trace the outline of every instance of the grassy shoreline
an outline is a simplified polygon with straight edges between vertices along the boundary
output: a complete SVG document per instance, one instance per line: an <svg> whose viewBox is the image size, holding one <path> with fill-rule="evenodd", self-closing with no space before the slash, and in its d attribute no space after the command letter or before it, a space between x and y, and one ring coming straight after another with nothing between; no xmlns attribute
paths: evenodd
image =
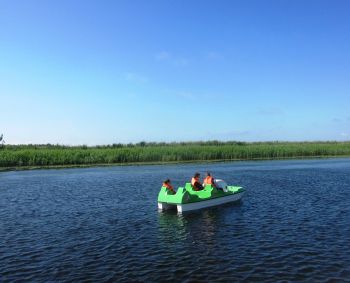
<svg viewBox="0 0 350 283"><path fill-rule="evenodd" d="M86 164L64 165L59 165L37 166L32 166L10 167L0 167L0 172L17 171L37 170L54 169L63 169L86 168L111 167L124 166L133 166L156 165L165 165L188 164L193 164L216 163L232 162L249 161L256 161L291 160L302 160L325 159L331 159L338 158L336 159L346 158L350 158L350 155L338 155L334 156L330 155L328 156L300 156L280 158L266 158L244 159L235 159L213 160L200 160L164 162L139 162L121 163L97 164Z"/></svg>
<svg viewBox="0 0 350 283"><path fill-rule="evenodd" d="M168 143L149 143L143 142L136 144L117 144L91 147L83 146L43 145L6 145L6 147L0 149L0 171L60 168L97 167L106 166L127 165L178 164L187 163L256 160L273 160L296 159L350 157L350 142L261 142L249 143L233 141L229 142L210 141L206 142Z"/></svg>

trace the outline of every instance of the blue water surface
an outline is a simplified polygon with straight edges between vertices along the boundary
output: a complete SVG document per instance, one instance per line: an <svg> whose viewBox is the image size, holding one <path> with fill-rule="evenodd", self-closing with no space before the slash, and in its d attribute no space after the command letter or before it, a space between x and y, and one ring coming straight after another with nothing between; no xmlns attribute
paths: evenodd
<svg viewBox="0 0 350 283"><path fill-rule="evenodd" d="M339 282L350 281L350 159L324 159L318 160L268 161L173 165L135 166L122 166L98 168L24 171L0 173L0 282L70 282L75 281L104 282L207 282L274 282L278 281ZM208 170L216 177L224 179L230 184L243 186L247 190L241 202L179 215L174 212L158 213L156 199L163 179L169 177L175 186L182 186L197 170L203 174Z"/></svg>

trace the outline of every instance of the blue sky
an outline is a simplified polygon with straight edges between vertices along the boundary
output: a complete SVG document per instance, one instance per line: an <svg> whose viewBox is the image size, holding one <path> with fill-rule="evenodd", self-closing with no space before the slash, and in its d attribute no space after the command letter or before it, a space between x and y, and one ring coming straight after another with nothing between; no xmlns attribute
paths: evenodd
<svg viewBox="0 0 350 283"><path fill-rule="evenodd" d="M103 144L119 142L158 141L232 140L255 141L280 140L350 140L350 1L198 1L85 1L32 1L0 0L0 130L7 143Z"/></svg>

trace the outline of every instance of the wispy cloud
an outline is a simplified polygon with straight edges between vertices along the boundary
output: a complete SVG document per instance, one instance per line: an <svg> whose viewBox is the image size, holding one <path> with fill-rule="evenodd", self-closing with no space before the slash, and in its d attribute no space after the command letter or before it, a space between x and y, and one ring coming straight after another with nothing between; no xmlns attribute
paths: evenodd
<svg viewBox="0 0 350 283"><path fill-rule="evenodd" d="M131 82L140 83L145 83L149 82L149 79L146 77L132 72L128 72L124 74L124 79Z"/></svg>
<svg viewBox="0 0 350 283"><path fill-rule="evenodd" d="M333 118L331 121L334 123L338 123L342 122L342 120L338 118Z"/></svg>
<svg viewBox="0 0 350 283"><path fill-rule="evenodd" d="M330 120L332 121L330 122L335 123L346 123L350 122L350 117L340 118L336 117Z"/></svg>
<svg viewBox="0 0 350 283"><path fill-rule="evenodd" d="M187 58L179 56L176 56L166 51L162 51L156 54L155 53L155 58L157 61L166 62L175 66L182 67L186 66L189 64L189 60Z"/></svg>
<svg viewBox="0 0 350 283"><path fill-rule="evenodd" d="M183 67L188 65L189 63L188 59L184 58L176 58L178 59L174 59L173 62L174 65L177 66Z"/></svg>
<svg viewBox="0 0 350 283"><path fill-rule="evenodd" d="M256 114L263 116L280 116L285 114L284 110L280 108L276 107L262 108L262 107L257 109Z"/></svg>
<svg viewBox="0 0 350 283"><path fill-rule="evenodd" d="M216 99L225 97L225 94L221 93L197 91L185 90L167 89L163 91L165 92L163 93L181 98L183 98L189 100L201 100Z"/></svg>
<svg viewBox="0 0 350 283"><path fill-rule="evenodd" d="M211 139L228 140L243 140L247 138L252 135L252 132L247 130L228 130L230 131L211 132L208 133L208 135Z"/></svg>
<svg viewBox="0 0 350 283"><path fill-rule="evenodd" d="M340 136L344 137L345 138L350 138L350 133L342 132L341 134L340 132Z"/></svg>
<svg viewBox="0 0 350 283"><path fill-rule="evenodd" d="M190 100L194 100L196 99L196 95L194 93L186 91L178 91L180 92L176 92L176 95L182 98L188 99Z"/></svg>
<svg viewBox="0 0 350 283"><path fill-rule="evenodd" d="M224 57L221 53L214 51L209 51L211 52L207 52L205 56L207 59L212 60L219 60L224 59Z"/></svg>
<svg viewBox="0 0 350 283"><path fill-rule="evenodd" d="M167 89L167 90L163 91L169 95L181 98L188 100L195 100L197 99L197 95L190 91L183 91Z"/></svg>
<svg viewBox="0 0 350 283"><path fill-rule="evenodd" d="M165 61L170 59L171 57L170 53L165 51L162 51L160 52L155 55L155 59L158 61Z"/></svg>
<svg viewBox="0 0 350 283"><path fill-rule="evenodd" d="M236 136L236 135L240 136L245 135L243 136L250 135L251 133L251 132L247 130L233 130L229 131L223 132L218 133L221 135L230 136Z"/></svg>

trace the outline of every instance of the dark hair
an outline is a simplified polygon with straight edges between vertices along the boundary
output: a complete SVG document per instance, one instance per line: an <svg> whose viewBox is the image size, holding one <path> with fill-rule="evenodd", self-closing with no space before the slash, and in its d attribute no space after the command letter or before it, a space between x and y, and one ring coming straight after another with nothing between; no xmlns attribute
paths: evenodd
<svg viewBox="0 0 350 283"><path fill-rule="evenodd" d="M210 172L207 172L207 176L211 176Z"/></svg>
<svg viewBox="0 0 350 283"><path fill-rule="evenodd" d="M163 182L165 183L169 183L170 181L170 179L167 179Z"/></svg>
<svg viewBox="0 0 350 283"><path fill-rule="evenodd" d="M194 176L195 178L200 176L200 173L196 172Z"/></svg>

